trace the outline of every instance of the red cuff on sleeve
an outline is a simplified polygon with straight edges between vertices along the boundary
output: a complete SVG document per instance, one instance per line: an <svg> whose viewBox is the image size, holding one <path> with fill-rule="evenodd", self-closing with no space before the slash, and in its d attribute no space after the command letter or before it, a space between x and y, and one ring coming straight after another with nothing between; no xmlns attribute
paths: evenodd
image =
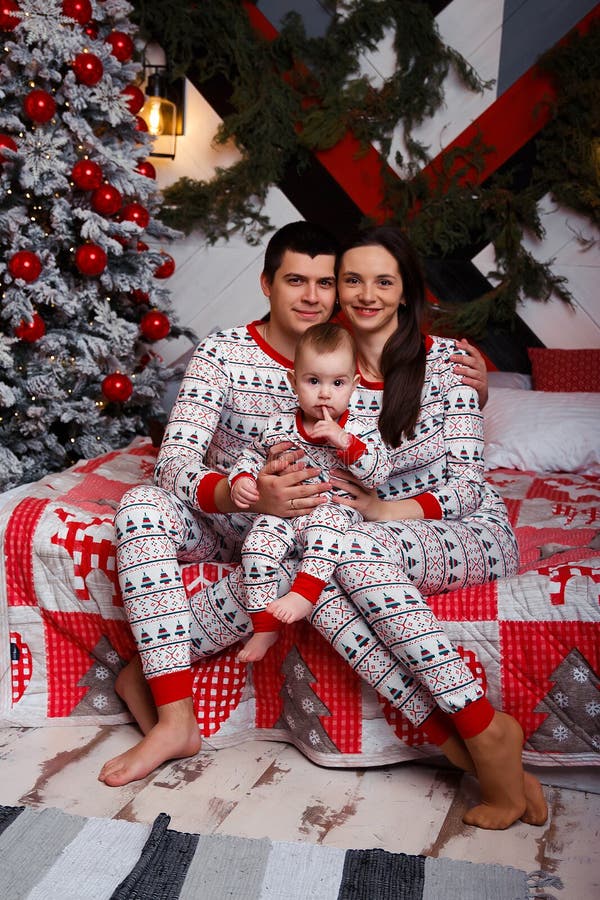
<svg viewBox="0 0 600 900"><path fill-rule="evenodd" d="M304 572L299 572L296 576L291 586L290 590L299 594L313 604L317 602L322 591L327 582L323 580Z"/></svg>
<svg viewBox="0 0 600 900"><path fill-rule="evenodd" d="M449 715L448 719L454 726L459 735L464 739L468 739L476 736L484 731L489 725L495 713L495 710L486 697L482 697L470 703L461 710Z"/></svg>
<svg viewBox="0 0 600 900"><path fill-rule="evenodd" d="M281 622L275 618L272 614L266 611L262 611L255 613L249 615L252 623L254 633L276 632L281 630L283 626Z"/></svg>
<svg viewBox="0 0 600 900"><path fill-rule="evenodd" d="M250 478L254 481L256 481L255 477L250 473L246 472L244 472L237 474L231 481L230 486L232 486L241 478Z"/></svg>
<svg viewBox="0 0 600 900"><path fill-rule="evenodd" d="M148 679L148 683L156 706L160 706L173 702L192 697L192 685L193 683L191 669L185 669Z"/></svg>
<svg viewBox="0 0 600 900"><path fill-rule="evenodd" d="M350 441L347 448L344 450L338 450L337 455L344 464L349 465L357 461L363 454L366 448L366 444L354 435L350 435Z"/></svg>
<svg viewBox="0 0 600 900"><path fill-rule="evenodd" d="M226 480L226 476L216 473L211 472L202 478L199 483L196 494L196 501L199 507L203 512L210 513L218 513L219 511L215 503L214 495L217 484L224 479Z"/></svg>
<svg viewBox="0 0 600 900"><path fill-rule="evenodd" d="M441 520L443 517L443 511L438 501L432 493L425 493L413 498L421 507L424 514L424 518Z"/></svg>

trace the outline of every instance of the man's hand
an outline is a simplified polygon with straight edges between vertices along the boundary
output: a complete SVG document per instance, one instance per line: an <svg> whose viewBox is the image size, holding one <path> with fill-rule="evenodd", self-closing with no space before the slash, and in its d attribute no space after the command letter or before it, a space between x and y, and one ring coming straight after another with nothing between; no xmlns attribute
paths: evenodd
<svg viewBox="0 0 600 900"><path fill-rule="evenodd" d="M488 398L488 375L485 362L480 352L464 338L456 342L458 348L467 354L453 354L450 359L455 363L454 372L462 377L462 383L472 387L478 392L480 410L484 408Z"/></svg>
<svg viewBox="0 0 600 900"><path fill-rule="evenodd" d="M257 485L260 499L251 507L254 512L264 513L285 518L306 514L327 500L321 495L331 489L331 483L321 483L305 484L306 479L318 476L320 470L316 468L307 468L303 458L303 450L295 449L293 444L283 443L271 448L269 458L257 478Z"/></svg>

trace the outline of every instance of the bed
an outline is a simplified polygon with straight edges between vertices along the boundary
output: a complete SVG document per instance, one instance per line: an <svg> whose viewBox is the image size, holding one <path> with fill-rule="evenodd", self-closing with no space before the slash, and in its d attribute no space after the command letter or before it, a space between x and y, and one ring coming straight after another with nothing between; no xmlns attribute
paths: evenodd
<svg viewBox="0 0 600 900"><path fill-rule="evenodd" d="M600 393L594 390L567 392L531 390L528 376L500 375L492 382L485 417L487 476L505 498L520 546L521 568L516 577L432 597L428 600L477 678L486 685L491 702L516 716L525 731L525 762L538 766L599 766L600 760ZM156 451L149 440L139 437L128 447L78 464L4 496L0 509L1 573L0 584L1 658L0 718L5 725L114 724L131 720L114 691L115 676L134 651L123 611L115 569L112 518L121 494L131 485L151 480ZM248 667L235 661L237 645L194 669L194 704L205 747L217 749L256 738L292 742L313 762L332 767L369 766L433 757L437 749L359 679L306 622L290 626L264 660ZM185 565L183 578L190 595L227 572L227 565Z"/></svg>

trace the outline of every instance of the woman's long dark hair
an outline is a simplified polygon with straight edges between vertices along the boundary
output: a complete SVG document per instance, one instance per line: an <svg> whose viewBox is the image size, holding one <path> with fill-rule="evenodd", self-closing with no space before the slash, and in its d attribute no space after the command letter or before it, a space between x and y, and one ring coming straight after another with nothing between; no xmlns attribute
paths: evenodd
<svg viewBox="0 0 600 900"><path fill-rule="evenodd" d="M398 308L398 327L385 344L381 360L381 368L384 379L384 386L382 408L379 419L379 429L384 440L390 446L399 447L403 437L412 437L420 411L421 397L425 374L426 351L421 328L425 309L425 283L419 259L412 245L400 228L389 224L365 229L343 245L338 260L349 250L369 246L379 246L388 251L396 260L402 281L404 304Z"/></svg>

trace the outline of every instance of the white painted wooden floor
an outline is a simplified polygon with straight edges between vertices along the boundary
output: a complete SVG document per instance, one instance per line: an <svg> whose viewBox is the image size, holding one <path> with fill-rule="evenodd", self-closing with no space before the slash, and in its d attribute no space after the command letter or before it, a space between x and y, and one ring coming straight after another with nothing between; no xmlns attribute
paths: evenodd
<svg viewBox="0 0 600 900"><path fill-rule="evenodd" d="M200 752L194 759L169 763L144 781L117 789L106 787L95 777L104 761L128 748L138 737L133 725L92 727L0 728L0 804L58 808L83 816L109 817L150 823L160 811L170 814L172 829L314 843L345 848L383 848L393 851L515 866L529 872L542 869L563 879L564 890L549 889L558 900L593 900L600 897L600 770L589 770L577 778L587 791L546 785L550 816L545 827L535 828L518 823L503 832L487 832L462 825L461 813L477 799L473 780L456 772L411 764L370 769L339 770L320 768L306 760L294 747L271 742L251 742L226 750ZM561 770L557 770L553 780L561 780Z"/></svg>

